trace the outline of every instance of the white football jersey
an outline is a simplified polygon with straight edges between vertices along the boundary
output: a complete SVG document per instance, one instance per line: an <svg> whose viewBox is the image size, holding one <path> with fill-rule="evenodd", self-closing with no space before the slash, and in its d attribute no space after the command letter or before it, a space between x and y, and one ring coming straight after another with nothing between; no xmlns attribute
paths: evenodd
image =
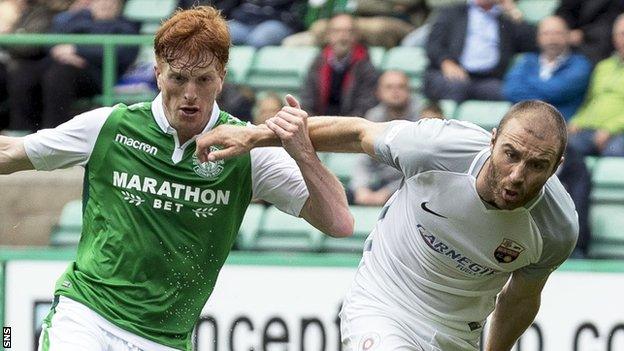
<svg viewBox="0 0 624 351"><path fill-rule="evenodd" d="M578 231L577 216L571 199L555 175L550 178L538 196L525 206L514 210L498 210L483 202L476 191L476 177L490 154L489 145L491 134L473 124L451 120L426 119L416 122L394 121L376 141L374 150L381 161L396 168L404 174L403 184L383 208L379 221L367 241L362 260L354 284L345 301L343 312L351 318L378 313L402 320L406 324L424 322L438 332L459 339L452 346L437 344L435 335L420 337L443 350L469 349L477 343L485 319L494 310L495 298L513 272L518 270L537 279L548 275L566 259L574 248Z"/></svg>

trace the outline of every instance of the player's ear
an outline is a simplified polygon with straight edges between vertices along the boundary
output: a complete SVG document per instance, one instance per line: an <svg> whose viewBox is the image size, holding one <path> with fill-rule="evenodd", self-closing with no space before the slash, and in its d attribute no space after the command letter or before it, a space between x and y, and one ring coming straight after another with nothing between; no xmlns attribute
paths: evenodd
<svg viewBox="0 0 624 351"><path fill-rule="evenodd" d="M493 128L492 130L492 134L490 142L490 147L493 148L496 141L497 133L497 128Z"/></svg>
<svg viewBox="0 0 624 351"><path fill-rule="evenodd" d="M162 71L158 62L154 65L154 72L158 89L161 90L162 90L161 84L160 81L160 77L162 73Z"/></svg>

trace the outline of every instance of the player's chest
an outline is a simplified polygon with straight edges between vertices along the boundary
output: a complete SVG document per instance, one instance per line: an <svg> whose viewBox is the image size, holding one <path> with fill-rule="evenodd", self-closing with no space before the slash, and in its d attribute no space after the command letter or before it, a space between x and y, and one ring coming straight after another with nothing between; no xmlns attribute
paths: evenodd
<svg viewBox="0 0 624 351"><path fill-rule="evenodd" d="M451 174L443 172L428 172L408 180L407 191L412 199L410 209L420 244L427 251L449 265L471 275L486 275L495 272L511 272L538 260L542 245L540 233L527 210L501 211L488 209L477 195L472 178L466 175Z"/></svg>
<svg viewBox="0 0 624 351"><path fill-rule="evenodd" d="M97 170L91 170L92 186L106 197L109 202L125 208L128 215L140 215L147 217L168 216L182 220L186 223L204 222L224 215L229 212L232 205L251 196L251 181L249 156L222 161L201 163L194 154L194 147L183 151L176 163L172 158L176 147L168 140L152 139L129 133L110 145L106 157Z"/></svg>

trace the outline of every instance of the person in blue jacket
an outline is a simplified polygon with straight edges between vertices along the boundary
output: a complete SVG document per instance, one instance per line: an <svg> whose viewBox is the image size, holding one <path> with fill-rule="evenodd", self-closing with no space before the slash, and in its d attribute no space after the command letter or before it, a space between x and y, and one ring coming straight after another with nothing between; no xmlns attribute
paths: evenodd
<svg viewBox="0 0 624 351"><path fill-rule="evenodd" d="M519 58L506 75L503 87L503 93L506 99L514 103L524 100L538 99L549 103L555 106L568 121L572 117L583 102L592 70L592 66L589 60L581 54L572 52L569 43L570 31L566 23L562 18L555 16L550 16L540 22L537 35L537 43L540 49L540 53L528 53Z"/></svg>

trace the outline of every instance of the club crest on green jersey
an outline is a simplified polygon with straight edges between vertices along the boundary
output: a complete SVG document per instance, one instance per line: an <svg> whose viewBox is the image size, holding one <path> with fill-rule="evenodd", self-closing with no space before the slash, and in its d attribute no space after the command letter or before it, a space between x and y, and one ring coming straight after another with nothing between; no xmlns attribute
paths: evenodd
<svg viewBox="0 0 624 351"><path fill-rule="evenodd" d="M224 160L219 160L214 162L210 161L201 163L196 155L193 155L193 162L194 166L193 169L196 174L208 180L213 180L217 179L222 172L224 168ZM221 149L215 146L210 146L210 152L217 151Z"/></svg>

